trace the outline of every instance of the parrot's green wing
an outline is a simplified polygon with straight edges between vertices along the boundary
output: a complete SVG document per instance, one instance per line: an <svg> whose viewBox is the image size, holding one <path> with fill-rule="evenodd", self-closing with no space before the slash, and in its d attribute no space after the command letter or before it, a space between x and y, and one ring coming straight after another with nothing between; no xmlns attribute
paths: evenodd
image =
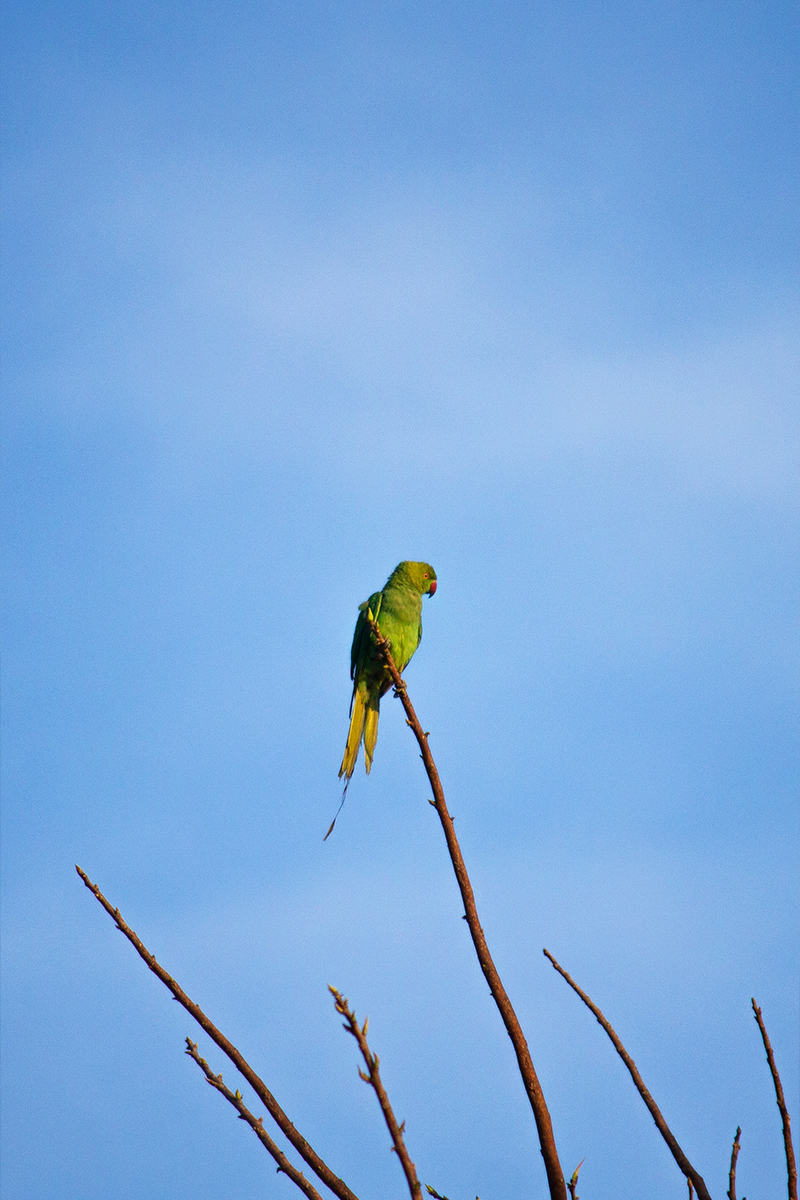
<svg viewBox="0 0 800 1200"><path fill-rule="evenodd" d="M370 632L366 617L367 609L371 611L373 620L377 621L384 593L380 591L371 595L369 600L359 605L359 615L357 619L351 650L351 679L355 679L356 671L359 663L363 662L371 644L370 639Z"/></svg>

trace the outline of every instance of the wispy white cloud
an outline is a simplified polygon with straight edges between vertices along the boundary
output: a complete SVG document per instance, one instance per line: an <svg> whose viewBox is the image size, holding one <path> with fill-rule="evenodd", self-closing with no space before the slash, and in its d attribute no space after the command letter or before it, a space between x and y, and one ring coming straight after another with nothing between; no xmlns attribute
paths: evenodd
<svg viewBox="0 0 800 1200"><path fill-rule="evenodd" d="M406 463L435 460L440 475L523 472L574 458L610 468L621 459L668 472L679 487L735 489L772 499L784 498L795 471L797 358L790 301L746 304L699 329L677 326L668 339L637 325L635 301L629 298L631 330L623 339L598 322L609 272L576 261L562 245L557 196L539 195L522 214L523 196L489 199L464 176L429 186L388 183L351 191L340 179L313 180L304 164L279 158L256 171L234 161L183 163L181 170L132 179L111 204L81 214L95 232L99 291L76 313L66 290L53 320L65 335L46 365L36 368L33 391L75 412L97 410L190 427L189 440L227 446L233 453L313 457L322 468L360 460L377 441ZM511 260L522 225L537 230L527 241L524 280ZM107 276L117 277L113 306L105 307ZM79 265L67 253L62 274L73 277Z"/></svg>

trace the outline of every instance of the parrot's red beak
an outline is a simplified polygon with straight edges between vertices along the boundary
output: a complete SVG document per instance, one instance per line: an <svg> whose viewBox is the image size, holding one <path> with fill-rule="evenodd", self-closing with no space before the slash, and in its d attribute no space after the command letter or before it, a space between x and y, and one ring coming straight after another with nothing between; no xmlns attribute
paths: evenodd
<svg viewBox="0 0 800 1200"><path fill-rule="evenodd" d="M437 581L433 580L430 585L429 592L430 595L433 596L437 589Z"/></svg>

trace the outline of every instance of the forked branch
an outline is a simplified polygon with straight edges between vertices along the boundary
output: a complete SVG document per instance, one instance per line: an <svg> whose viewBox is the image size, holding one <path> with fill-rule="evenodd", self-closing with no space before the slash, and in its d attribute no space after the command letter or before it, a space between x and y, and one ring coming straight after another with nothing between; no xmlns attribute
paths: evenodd
<svg viewBox="0 0 800 1200"><path fill-rule="evenodd" d="M567 1200L566 1185L558 1157L551 1119L525 1036L492 958L480 923L473 891L455 831L452 818L448 810L440 778L428 744L428 735L424 732L407 693L406 686L393 660L388 640L382 636L376 623L367 616L367 620L405 710L407 721L417 740L433 794L433 805L440 819L464 906L466 919L480 965L514 1048L520 1072L534 1116L545 1166L551 1200Z"/></svg>
<svg viewBox="0 0 800 1200"><path fill-rule="evenodd" d="M329 989L334 998L336 1011L345 1018L344 1027L356 1040L367 1068L366 1073L359 1069L359 1074L362 1079L371 1085L376 1094L383 1116L392 1139L392 1149L397 1153L408 1184L412 1200L418 1200L421 1194L421 1188L417 1176L415 1166L411 1159L404 1141L404 1133L405 1121L398 1123L381 1078L379 1070L379 1057L370 1050L367 1039L368 1018L364 1022L363 1027L359 1027L355 1014L350 1008L348 1000L335 988L329 985Z"/></svg>
<svg viewBox="0 0 800 1200"><path fill-rule="evenodd" d="M118 909L114 908L81 868L76 865L76 870L86 886L114 921L117 927L132 944L149 969L164 983L174 997L222 1050L253 1089L283 1133L320 1180L341 1200L358 1200L355 1194L325 1163L294 1126L264 1083L234 1045L216 1027L197 1004L192 1001L177 983L157 961L123 919Z"/></svg>
<svg viewBox="0 0 800 1200"><path fill-rule="evenodd" d="M583 1001L606 1032L629 1071L636 1087L650 1112L658 1129L668 1146L676 1162L686 1178L693 1185L699 1200L711 1200L703 1178L692 1165L669 1128L655 1101L644 1083L634 1062L611 1025L600 1010L589 997L560 965L549 951L544 949L544 953L555 968Z"/></svg>
<svg viewBox="0 0 800 1200"><path fill-rule="evenodd" d="M322 1200L320 1194L301 1172L297 1170L263 1127L263 1117L256 1118L246 1106L238 1090L234 1093L224 1084L222 1075L214 1075L205 1059L199 1055L197 1044L186 1037L186 1054L194 1060L203 1072L208 1083L226 1099L238 1113L239 1117L249 1125L278 1165L278 1171L287 1175L310 1200Z"/></svg>
<svg viewBox="0 0 800 1200"><path fill-rule="evenodd" d="M781 1117L787 1167L789 1200L798 1200L797 1179L797 1170L790 1126L790 1118L785 1101L781 1080L776 1066L773 1052L763 1019L761 1010L753 997L751 1002L755 1018L759 1027L775 1089L777 1102Z"/></svg>

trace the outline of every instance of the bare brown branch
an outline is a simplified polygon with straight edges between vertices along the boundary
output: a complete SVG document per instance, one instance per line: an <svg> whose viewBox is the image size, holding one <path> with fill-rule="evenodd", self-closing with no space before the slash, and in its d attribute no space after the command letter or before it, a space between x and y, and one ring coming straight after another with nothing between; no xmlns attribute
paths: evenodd
<svg viewBox="0 0 800 1200"><path fill-rule="evenodd" d="M740 1144L741 1128L737 1127L735 1137L732 1146L729 1174L729 1187L727 1193L729 1200L737 1200L736 1195L736 1173L738 1156L740 1151Z"/></svg>
<svg viewBox="0 0 800 1200"><path fill-rule="evenodd" d="M440 778L428 744L428 735L424 732L407 693L406 686L392 658L389 641L381 635L377 624L368 618L368 622L391 676L406 713L407 722L417 739L434 798L433 803L441 822L463 903L467 922L480 965L514 1048L520 1072L534 1116L545 1166L551 1200L566 1200L566 1185L559 1160L549 1112L523 1031L492 958L480 923L473 891L457 838L452 818L448 810Z"/></svg>
<svg viewBox="0 0 800 1200"><path fill-rule="evenodd" d="M658 1129L668 1146L677 1164L687 1179L694 1187L700 1200L711 1200L703 1178L691 1164L671 1131L648 1089L645 1085L634 1062L610 1023L589 997L560 965L549 951L544 949L544 953L555 968L583 1001L606 1032L629 1071L636 1087L650 1112Z"/></svg>
<svg viewBox="0 0 800 1200"><path fill-rule="evenodd" d="M763 1019L761 1010L753 997L751 1002L755 1018L759 1027L775 1089L777 1102L781 1117L787 1167L789 1200L798 1200L797 1179L797 1170L791 1134L790 1119L784 1096L781 1080L776 1066L773 1052Z"/></svg>
<svg viewBox="0 0 800 1200"><path fill-rule="evenodd" d="M278 1170L287 1175L310 1200L322 1200L320 1194L301 1172L297 1170L263 1127L263 1117L256 1118L245 1105L238 1090L234 1093L224 1084L222 1075L214 1075L206 1061L199 1055L197 1044L186 1037L186 1054L196 1062L203 1072L208 1083L224 1096L237 1112L240 1119L244 1120L252 1129L278 1165Z"/></svg>
<svg viewBox="0 0 800 1200"><path fill-rule="evenodd" d="M177 983L157 961L123 919L118 909L114 908L81 868L76 865L76 870L86 886L114 921L117 927L131 943L150 970L164 983L174 997L222 1050L253 1089L283 1133L320 1180L341 1200L359 1200L350 1188L331 1170L294 1126L264 1083L234 1045L216 1027L197 1004L192 1001Z"/></svg>
<svg viewBox="0 0 800 1200"><path fill-rule="evenodd" d="M392 1138L392 1148L397 1153L408 1184L412 1200L418 1200L421 1194L421 1187L417 1177L416 1170L406 1147L403 1134L405 1123L398 1123L381 1078L379 1070L379 1057L371 1052L366 1037L368 1023L366 1019L362 1028L358 1026L355 1014L350 1008L348 1000L335 988L329 985L329 989L334 998L336 1011L345 1018L344 1028L355 1038L367 1068L366 1074L359 1069L359 1076L371 1085L377 1096L383 1116Z"/></svg>

